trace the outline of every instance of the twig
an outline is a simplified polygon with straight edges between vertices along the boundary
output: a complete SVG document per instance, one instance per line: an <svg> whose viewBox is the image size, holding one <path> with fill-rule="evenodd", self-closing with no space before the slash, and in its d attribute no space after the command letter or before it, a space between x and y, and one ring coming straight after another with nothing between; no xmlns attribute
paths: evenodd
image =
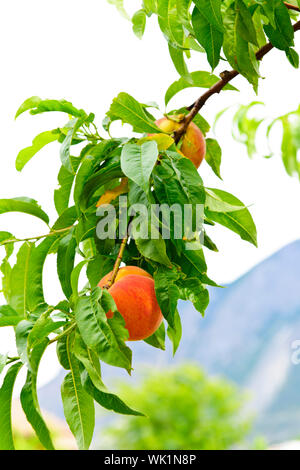
<svg viewBox="0 0 300 470"><path fill-rule="evenodd" d="M287 2L284 2L285 5L288 9L300 12L300 8L297 6L291 4Z"/></svg>
<svg viewBox="0 0 300 470"><path fill-rule="evenodd" d="M76 323L74 323L62 333L57 336L51 340L49 341L48 345L52 344L60 339L65 336L72 332L76 327L77 326Z"/></svg>
<svg viewBox="0 0 300 470"><path fill-rule="evenodd" d="M120 247L118 255L115 262L111 276L107 283L103 288L105 289L109 289L113 284L114 283L120 267L126 246L129 237L128 232L126 236L124 239L123 239Z"/></svg>
<svg viewBox="0 0 300 470"><path fill-rule="evenodd" d="M63 233L66 231L70 230L73 226L69 226L69 227L62 229L55 230L51 231L48 233L43 235L30 237L29 238L19 239L16 238L12 239L5 240L2 242L0 242L0 246L3 246L10 243L25 242L35 240L37 241L43 238L45 238L49 236L52 236L56 234Z"/></svg>
<svg viewBox="0 0 300 470"><path fill-rule="evenodd" d="M182 126L178 130L174 132L174 139L177 144L186 131L188 126L198 113L205 104L208 99L215 94L219 93L232 79L239 75L239 72L235 70L225 71L220 74L221 79L209 89L200 97L191 106L187 108L190 112L184 117L182 121ZM272 50L274 46L270 43L268 43L256 52L256 56L257 60L261 60L266 54ZM294 32L300 30L300 21L299 21L293 25ZM299 7L294 7L298 9L300 11ZM287 7L289 8L288 3Z"/></svg>

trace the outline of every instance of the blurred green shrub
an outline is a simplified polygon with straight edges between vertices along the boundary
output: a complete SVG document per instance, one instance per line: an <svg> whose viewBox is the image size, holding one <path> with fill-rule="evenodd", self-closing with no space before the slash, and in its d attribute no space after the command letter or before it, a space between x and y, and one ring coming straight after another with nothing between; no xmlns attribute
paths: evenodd
<svg viewBox="0 0 300 470"><path fill-rule="evenodd" d="M250 420L241 416L241 410L246 398L233 385L224 380L210 378L200 369L194 365L183 365L158 372L146 371L145 377L140 383L128 384L120 384L119 393L127 402L146 415L146 418L128 417L119 417L102 434L109 448L124 450L206 450L210 449L221 450L228 449L241 443L250 429Z"/></svg>

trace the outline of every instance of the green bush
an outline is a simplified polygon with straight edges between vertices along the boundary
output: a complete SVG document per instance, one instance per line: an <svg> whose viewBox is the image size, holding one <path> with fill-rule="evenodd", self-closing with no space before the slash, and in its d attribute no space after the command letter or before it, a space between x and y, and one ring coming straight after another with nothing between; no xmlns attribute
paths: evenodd
<svg viewBox="0 0 300 470"><path fill-rule="evenodd" d="M111 448L126 450L206 450L210 449L221 450L230 448L242 442L250 428L250 419L241 416L241 411L245 398L233 385L224 380L210 378L200 369L194 365L183 365L179 367L157 372L149 371L142 381L131 385L120 383L120 395L148 417L133 417L119 418L101 435L108 440L107 445Z"/></svg>

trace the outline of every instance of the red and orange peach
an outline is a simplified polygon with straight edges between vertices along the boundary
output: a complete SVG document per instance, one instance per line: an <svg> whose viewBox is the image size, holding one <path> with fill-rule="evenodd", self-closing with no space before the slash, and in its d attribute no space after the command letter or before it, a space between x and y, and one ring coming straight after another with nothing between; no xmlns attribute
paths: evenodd
<svg viewBox="0 0 300 470"><path fill-rule="evenodd" d="M182 144L179 152L191 160L194 164L197 169L202 162L205 156L206 152L206 144L205 139L200 129L192 121L188 127L186 132L182 140ZM172 120L172 115L169 120L165 117L160 119L156 121L156 125L165 133L170 134L177 130L181 125L178 121Z"/></svg>
<svg viewBox="0 0 300 470"><path fill-rule="evenodd" d="M146 339L154 333L159 327L163 319L161 311L157 301L154 285L154 281L151 275L145 271L135 266L127 266L120 269L114 283L108 290L115 302L118 310L124 319L126 327L129 333L128 341L134 341ZM111 277L111 272L100 281L99 286L103 288ZM112 318L113 314L111 311L107 313L107 318Z"/></svg>

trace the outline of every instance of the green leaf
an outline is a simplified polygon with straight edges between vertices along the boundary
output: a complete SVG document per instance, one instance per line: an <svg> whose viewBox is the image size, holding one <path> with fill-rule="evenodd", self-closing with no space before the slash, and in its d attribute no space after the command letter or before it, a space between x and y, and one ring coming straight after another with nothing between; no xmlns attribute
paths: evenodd
<svg viewBox="0 0 300 470"><path fill-rule="evenodd" d="M215 27L218 31L223 32L223 27L221 11L221 0L193 0L196 6L206 19L208 23Z"/></svg>
<svg viewBox="0 0 300 470"><path fill-rule="evenodd" d="M17 197L19 198L5 199L0 199L0 214L11 212L20 212L32 215L41 219L47 224L49 223L49 219L48 215L44 212L35 200L25 197Z"/></svg>
<svg viewBox="0 0 300 470"><path fill-rule="evenodd" d="M129 17L124 7L124 0L108 0L108 4L109 3L113 5L114 5L121 14L123 16L127 19L129 20Z"/></svg>
<svg viewBox="0 0 300 470"><path fill-rule="evenodd" d="M32 370L28 355L29 350L28 345L28 337L33 327L34 323L31 321L26 320L22 320L15 328L16 343L18 353L23 364L30 370Z"/></svg>
<svg viewBox="0 0 300 470"><path fill-rule="evenodd" d="M64 210L59 217L55 223L52 228L53 231L58 230L66 229L70 228L71 229L78 217L76 208L77 207L73 206Z"/></svg>
<svg viewBox="0 0 300 470"><path fill-rule="evenodd" d="M173 47L170 43L168 47L169 49L169 53L173 63L178 73L188 81L190 80L189 76L189 72L186 63L185 64L184 54L183 50Z"/></svg>
<svg viewBox="0 0 300 470"><path fill-rule="evenodd" d="M239 25L238 28L240 33L245 41L250 42L258 47L258 44L256 32L250 11L246 6L243 0L236 0L235 5L237 12L237 21Z"/></svg>
<svg viewBox="0 0 300 470"><path fill-rule="evenodd" d="M178 21L191 33L193 32L190 22L190 18L189 9L191 2L190 0L176 0L176 8Z"/></svg>
<svg viewBox="0 0 300 470"><path fill-rule="evenodd" d="M81 196L85 187L85 185L89 178L92 177L96 167L102 160L112 157L116 151L119 152L118 148L120 144L120 140L113 139L111 140L106 140L102 142L96 146L91 147L87 149L83 157L82 163L80 167L76 176L74 187L74 201L76 206L79 205ZM99 189L101 184L100 182L97 189Z"/></svg>
<svg viewBox="0 0 300 470"><path fill-rule="evenodd" d="M201 88L209 88L220 80L220 78L214 75L209 72L203 71L198 71L190 73L191 80L190 82L181 77L180 79L172 83L168 89L165 95L165 104L167 105L172 98L179 92L184 89L192 87ZM236 88L229 84L224 87L224 90L237 90Z"/></svg>
<svg viewBox="0 0 300 470"><path fill-rule="evenodd" d="M90 296L83 296L78 298L75 308L75 315L79 330L84 341L87 347L95 351L103 361L111 365L124 368L127 370L131 370L131 361L129 360L127 355L120 346L112 328L108 322L105 312L100 302L102 295L101 289L95 287L92 291ZM124 329L127 333L128 338L128 332Z"/></svg>
<svg viewBox="0 0 300 470"><path fill-rule="evenodd" d="M17 255L17 261L12 269L10 278L11 290L10 296L8 300L10 305L20 316L24 317L26 316L27 296L28 269L29 265L30 256L34 245L26 242L21 247Z"/></svg>
<svg viewBox="0 0 300 470"><path fill-rule="evenodd" d="M283 130L283 134L281 148L281 154L283 163L286 170L287 174L291 176L296 175L300 176L300 167L298 159L298 147L295 133L296 127L290 122L288 114L279 118L282 124Z"/></svg>
<svg viewBox="0 0 300 470"><path fill-rule="evenodd" d="M195 7L192 14L192 23L194 31L195 36L200 45L205 49L207 55L207 59L213 70L215 69L218 64L220 60L220 53L223 41L223 34L222 30L211 23L209 21L205 15L203 10L200 10L196 7Z"/></svg>
<svg viewBox="0 0 300 470"><path fill-rule="evenodd" d="M171 266L171 262L168 257L166 251L166 247L165 242L157 232L158 238L149 239L137 238L135 240L136 245L139 251L145 258L162 264L167 266ZM152 226L152 232L154 232L154 228Z"/></svg>
<svg viewBox="0 0 300 470"><path fill-rule="evenodd" d="M4 231L0 231L0 247L2 243L2 242L8 240L12 239L14 238L12 234L10 232Z"/></svg>
<svg viewBox="0 0 300 470"><path fill-rule="evenodd" d="M60 157L62 164L71 174L75 175L77 167L73 168L73 161L70 153L73 140L75 138L76 132L80 127L81 126L83 121L78 118L71 120L71 122L70 127L64 140L61 145L60 150Z"/></svg>
<svg viewBox="0 0 300 470"><path fill-rule="evenodd" d="M76 439L78 446L80 450L87 450L89 447L93 436L95 421L95 413L93 399L85 391L82 386L80 377L79 362L72 353L70 336L68 336L67 341L68 360L72 371L66 375L62 385L61 392L65 417L71 431Z"/></svg>
<svg viewBox="0 0 300 470"><path fill-rule="evenodd" d="M258 106L265 105L261 102L254 101L248 105L244 106L240 106L233 119L232 134L234 139L246 145L249 158L252 158L256 151L256 135L260 125L262 124L263 120L262 118L258 119L254 116L248 118L249 111L252 111L253 107Z"/></svg>
<svg viewBox="0 0 300 470"><path fill-rule="evenodd" d="M160 0L158 3L158 20L160 28L173 50L179 50L183 48L184 35L182 25L177 15L177 10L172 0Z"/></svg>
<svg viewBox="0 0 300 470"><path fill-rule="evenodd" d="M100 187L108 183L116 178L120 178L124 176L119 163L110 163L109 165L105 166L92 175L86 182L83 190L80 196L79 206L81 211L85 212L88 207L90 199L95 192L99 190Z"/></svg>
<svg viewBox="0 0 300 470"><path fill-rule="evenodd" d="M157 299L163 315L164 317L172 328L175 328L175 314L179 297L179 290L176 284L176 282L180 277L176 269L169 269L162 266L159 266L154 274L155 288Z"/></svg>
<svg viewBox="0 0 300 470"><path fill-rule="evenodd" d="M57 236L50 236L45 239L37 246L31 246L31 248L26 270L26 264L24 267L23 287L24 297L28 310L32 312L37 308L45 303L43 288L43 269L46 258L57 239Z"/></svg>
<svg viewBox="0 0 300 470"><path fill-rule="evenodd" d="M193 120L193 123L199 127L199 128L202 132L204 136L209 132L210 128L210 124L198 113Z"/></svg>
<svg viewBox="0 0 300 470"><path fill-rule="evenodd" d="M17 111L16 116L17 117L26 111L30 110L30 113L34 115L39 114L45 112L49 112L54 111L63 112L75 117L82 117L87 115L83 110L79 110L76 108L69 102L65 100L43 100L38 97L31 97L24 102Z"/></svg>
<svg viewBox="0 0 300 470"><path fill-rule="evenodd" d="M225 34L224 36L223 51L230 65L247 79L254 87L256 90L258 83L258 62L256 59L253 49L251 49L251 44L244 40L242 32L243 27L238 20L238 14L234 8L229 7L224 17Z"/></svg>
<svg viewBox="0 0 300 470"><path fill-rule="evenodd" d="M19 108L15 116L15 119L23 113L33 108L36 108L38 104L42 101L41 98L37 97L38 96L34 96L24 101L22 105Z"/></svg>
<svg viewBox="0 0 300 470"><path fill-rule="evenodd" d="M24 149L20 151L17 157L16 162L16 170L21 171L24 167L31 159L38 152L44 147L50 143L58 140L59 133L56 129L51 131L47 131L40 134L34 139L31 146Z"/></svg>
<svg viewBox="0 0 300 470"><path fill-rule="evenodd" d="M186 249L186 244L182 242L183 254L186 259L189 263L189 270L185 266L184 272L189 274L192 267L192 273L197 273L197 277L201 279L205 278L207 267L204 256L202 247L199 241L189 242L190 249ZM184 264L184 259L181 263ZM203 283L209 283L205 282L203 279Z"/></svg>
<svg viewBox="0 0 300 470"><path fill-rule="evenodd" d="M217 252L219 251L216 245L212 240L207 234L204 230L203 244L204 246L212 251Z"/></svg>
<svg viewBox="0 0 300 470"><path fill-rule="evenodd" d="M161 160L161 164L155 169L154 182L154 187L158 182L163 185L166 193L167 199L162 202L167 202L170 206L175 203L181 204L183 207L185 203L193 205L193 210L197 204L203 204L205 200L205 193L202 180L193 163L188 159L176 153L167 151L168 159Z"/></svg>
<svg viewBox="0 0 300 470"><path fill-rule="evenodd" d="M99 254L93 260L88 263L87 272L87 276L89 281L92 288L96 287L99 283L101 279L113 269L114 261L112 258Z"/></svg>
<svg viewBox="0 0 300 470"><path fill-rule="evenodd" d="M158 149L156 141L148 141L141 145L128 143L123 148L121 156L121 168L124 174L138 185L147 193L149 190L149 183L150 177L158 157Z"/></svg>
<svg viewBox="0 0 300 470"><path fill-rule="evenodd" d="M15 326L23 319L13 308L8 305L2 305L4 306L0 306L0 327L11 326Z"/></svg>
<svg viewBox="0 0 300 470"><path fill-rule="evenodd" d="M72 292L71 281L71 274L74 267L75 255L77 245L76 241L74 237L74 230L70 230L68 234L62 238L59 244L57 256L57 269L59 278L63 291L67 298L71 297Z"/></svg>
<svg viewBox="0 0 300 470"><path fill-rule="evenodd" d="M71 369L68 356L67 345L68 336L66 335L57 340L56 349L57 356L60 364L64 369L69 370Z"/></svg>
<svg viewBox="0 0 300 470"><path fill-rule="evenodd" d="M147 15L151 16L150 15L157 12L157 0L143 0L143 7L145 8Z"/></svg>
<svg viewBox="0 0 300 470"><path fill-rule="evenodd" d="M68 207L70 196L75 175L68 170L62 165L59 172L58 177L59 188L54 191L54 196L55 208L60 216ZM71 165L75 172L76 172L81 161L81 158L75 157L71 157Z"/></svg>
<svg viewBox="0 0 300 470"><path fill-rule="evenodd" d="M86 371L84 371L82 375L83 385L86 392L93 397L94 400L104 408L108 410L111 410L117 413L125 415L138 416L144 416L144 414L134 410L128 406L116 395L112 394L108 392L106 393L97 389L94 385Z"/></svg>
<svg viewBox="0 0 300 470"><path fill-rule="evenodd" d="M149 337L144 340L146 343L156 348L163 350L165 350L165 327L164 323L161 323L161 324L157 331Z"/></svg>
<svg viewBox="0 0 300 470"><path fill-rule="evenodd" d="M169 325L168 324L167 334L173 345L173 355L175 355L179 346L181 340L182 334L182 328L180 316L177 309L176 309L174 313L174 319L173 326Z"/></svg>
<svg viewBox="0 0 300 470"><path fill-rule="evenodd" d="M151 133L158 133L162 131L156 126L154 121L150 118L148 113L145 111L144 106L127 93L121 92L113 101L107 116L114 120L118 119L125 123L130 124L133 128L134 132L142 133L146 132Z"/></svg>
<svg viewBox="0 0 300 470"><path fill-rule="evenodd" d="M77 266L76 265L72 271L71 276L71 284L73 299L76 300L79 294L79 288L78 286L79 282L79 278L82 270L87 263L87 260L83 260Z"/></svg>
<svg viewBox="0 0 300 470"><path fill-rule="evenodd" d="M223 213L206 210L205 212L208 218L224 226L238 234L242 239L251 243L257 247L257 235L256 228L249 210L245 208L239 211L237 210L233 212L225 212ZM214 193L215 193L226 202L233 205L242 205L242 202L234 196L224 191L217 189L213 189Z"/></svg>
<svg viewBox="0 0 300 470"><path fill-rule="evenodd" d="M12 432L11 415L11 406L13 389L16 378L19 371L22 366L22 362L18 362L9 368L4 379L2 386L0 389L0 450L14 450L14 445Z"/></svg>
<svg viewBox="0 0 300 470"><path fill-rule="evenodd" d="M180 292L180 298L185 301L190 300L193 304L196 310L203 315L209 303L209 295L208 290L204 287L199 279L195 278L186 278L188 279L180 280L177 284L179 288Z"/></svg>
<svg viewBox="0 0 300 470"><path fill-rule="evenodd" d="M207 139L206 140L206 152L205 159L208 164L212 169L215 174L221 179L220 168L221 162L222 152L221 148L218 143L215 139L209 139L211 138Z"/></svg>
<svg viewBox="0 0 300 470"><path fill-rule="evenodd" d="M242 203L234 205L228 202L227 197L228 192L227 194L226 192L225 197L224 199L224 195L217 190L211 189L206 188L206 195L205 206L209 211L218 212L227 212L240 211L240 210L245 208L245 207Z"/></svg>
<svg viewBox="0 0 300 470"><path fill-rule="evenodd" d="M49 317L49 313L46 312L40 316L35 323L28 336L28 348L31 349L38 343L45 341L50 333L56 332L60 328L66 325L66 321L53 321L53 319Z"/></svg>
<svg viewBox="0 0 300 470"><path fill-rule="evenodd" d="M75 357L80 361L87 371L87 372L95 387L99 390L107 393L107 390L102 380L101 373L101 368L99 359L97 355L94 351L87 347L78 331L75 332L74 346L73 350Z"/></svg>
<svg viewBox="0 0 300 470"><path fill-rule="evenodd" d="M272 7L274 14L274 24L264 25L264 30L267 36L273 45L275 47L281 50L286 50L290 47L294 45L294 31L292 25L290 16L288 10L284 4L281 0L272 0Z"/></svg>
<svg viewBox="0 0 300 470"><path fill-rule="evenodd" d="M299 56L298 54L294 49L290 48L285 51L285 52L288 59L291 64L294 68L299 68Z"/></svg>
<svg viewBox="0 0 300 470"><path fill-rule="evenodd" d="M133 30L133 31L138 38L140 39L143 37L145 29L146 23L146 14L144 10L142 9L141 9L134 14L132 18Z"/></svg>
<svg viewBox="0 0 300 470"><path fill-rule="evenodd" d="M102 381L100 365L99 360L94 352L88 348L87 348L79 334L75 334L74 353L79 361L82 363L86 370L81 373L81 379L85 390L103 407L114 412L129 415L141 415L140 413L130 408L117 396L109 392Z"/></svg>
<svg viewBox="0 0 300 470"><path fill-rule="evenodd" d="M44 447L48 450L54 450L54 446L47 426L42 416L38 401L37 392L37 371L42 356L48 344L48 341L44 341L31 353L34 361L34 373L28 371L25 385L23 386L20 397L21 403L27 419L35 431L38 438Z"/></svg>

